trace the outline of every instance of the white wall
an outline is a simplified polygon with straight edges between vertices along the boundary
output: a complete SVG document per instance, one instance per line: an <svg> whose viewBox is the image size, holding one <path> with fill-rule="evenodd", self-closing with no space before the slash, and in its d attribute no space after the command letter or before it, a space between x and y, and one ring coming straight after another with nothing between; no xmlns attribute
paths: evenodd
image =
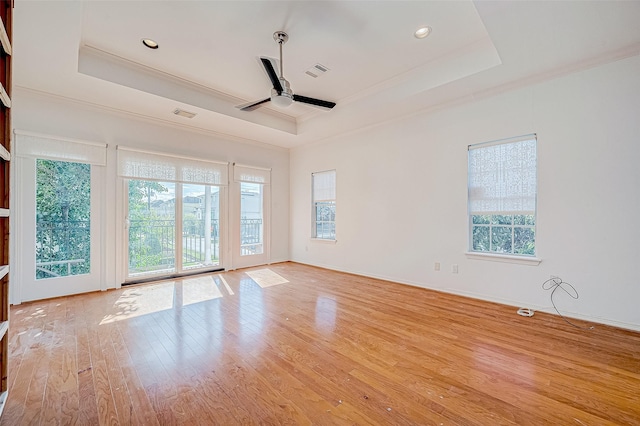
<svg viewBox="0 0 640 426"><path fill-rule="evenodd" d="M117 222L118 207L123 205L116 195L115 147L118 145L197 158L233 162L272 169L271 182L271 261L276 262L289 260L289 152L285 149L230 139L208 133L198 133L162 122L148 120L124 114L44 95L18 87L14 89L12 116L14 129L60 137L108 143L106 195L106 229L106 287L111 288L121 284L117 271L120 263L117 236L122 233Z"/></svg>
<svg viewBox="0 0 640 426"><path fill-rule="evenodd" d="M640 57L637 56L470 103L414 116L291 151L291 260L515 305L551 310L550 293L541 289L541 284L553 274L576 286L581 298L574 301L561 292L556 294L556 302L564 314L640 330L640 276L639 272L640 246L640 93ZM538 169L537 254L543 261L536 266L467 259L467 145L530 133L538 134ZM337 244L311 242L311 172L337 169ZM459 274L451 273L451 264L459 264ZM433 271L436 261L442 262L442 271Z"/></svg>

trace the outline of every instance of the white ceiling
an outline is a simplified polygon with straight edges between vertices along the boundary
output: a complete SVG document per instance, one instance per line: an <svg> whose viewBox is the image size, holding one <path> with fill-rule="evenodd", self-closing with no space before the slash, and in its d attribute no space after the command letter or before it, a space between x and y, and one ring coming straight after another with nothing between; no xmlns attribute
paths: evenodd
<svg viewBox="0 0 640 426"><path fill-rule="evenodd" d="M114 110L284 147L293 147L423 110L519 86L616 59L640 54L640 1L575 2L511 1L178 1L34 1L16 0L14 16L14 88L36 91ZM285 30L291 38L283 47L284 74L296 94L338 102L330 112L297 103L283 110L269 104L250 112L239 111L235 105L268 97L271 85L257 57L278 58L278 47L271 35L277 30ZM315 80L304 73L318 62L331 70ZM412 34L421 25L430 25L434 30L428 38L418 41ZM193 120L177 116L171 112L178 107L198 114ZM158 50L149 50L140 41L147 36L161 44Z"/></svg>

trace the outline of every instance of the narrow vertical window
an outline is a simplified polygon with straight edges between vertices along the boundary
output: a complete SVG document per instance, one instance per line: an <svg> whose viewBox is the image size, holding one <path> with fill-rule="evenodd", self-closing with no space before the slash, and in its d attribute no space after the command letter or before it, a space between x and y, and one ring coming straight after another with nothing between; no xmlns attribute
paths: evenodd
<svg viewBox="0 0 640 426"><path fill-rule="evenodd" d="M537 173L537 140L535 134L522 137L469 146L468 161L468 194L470 251L512 255L535 256Z"/></svg>
<svg viewBox="0 0 640 426"><path fill-rule="evenodd" d="M312 208L313 214L312 237L317 239L336 240L335 215L336 217L336 170L328 171L312 173L312 197L313 203Z"/></svg>

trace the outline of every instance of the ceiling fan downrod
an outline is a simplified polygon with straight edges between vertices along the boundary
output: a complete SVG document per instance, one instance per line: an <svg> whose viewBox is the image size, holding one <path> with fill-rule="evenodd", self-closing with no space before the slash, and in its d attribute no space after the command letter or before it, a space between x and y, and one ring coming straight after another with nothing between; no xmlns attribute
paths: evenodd
<svg viewBox="0 0 640 426"><path fill-rule="evenodd" d="M279 47L280 61L280 78L283 79L284 77L283 70L282 49L283 44L285 44L288 40L289 36L283 31L276 31L273 35L274 40L278 43Z"/></svg>

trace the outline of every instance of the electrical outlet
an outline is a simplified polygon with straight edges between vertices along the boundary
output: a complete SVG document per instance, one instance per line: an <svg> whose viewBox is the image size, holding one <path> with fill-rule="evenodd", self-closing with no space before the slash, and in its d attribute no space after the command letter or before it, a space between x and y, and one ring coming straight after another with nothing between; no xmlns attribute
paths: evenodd
<svg viewBox="0 0 640 426"><path fill-rule="evenodd" d="M440 262L435 262L434 269L436 271L440 271L441 267L441 266Z"/></svg>
<svg viewBox="0 0 640 426"><path fill-rule="evenodd" d="M452 273L457 274L459 272L458 265L459 264L453 264L451 269Z"/></svg>

